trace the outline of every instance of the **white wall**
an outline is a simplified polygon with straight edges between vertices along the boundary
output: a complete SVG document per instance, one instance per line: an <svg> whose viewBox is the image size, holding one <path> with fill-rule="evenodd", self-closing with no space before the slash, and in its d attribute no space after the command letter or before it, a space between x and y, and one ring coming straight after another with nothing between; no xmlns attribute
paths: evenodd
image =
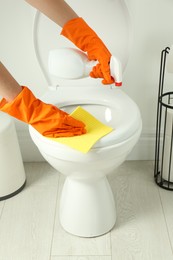
<svg viewBox="0 0 173 260"><path fill-rule="evenodd" d="M173 19L173 0L127 0L127 2L131 15L134 36L132 53L128 64L128 68L125 75L125 80L127 83L126 92L133 98L140 108L143 122L143 129L140 141L134 150L134 156L139 157L139 159L153 159L154 157L155 134L156 114L156 110L158 90L160 63L160 53L164 48L173 44L173 33L172 29ZM165 86L169 86L173 90L172 86L173 82L173 75L166 75Z"/></svg>
<svg viewBox="0 0 173 260"><path fill-rule="evenodd" d="M124 76L124 90L138 105L141 112L143 123L143 131L140 139L129 158L130 159L154 159L154 154L155 127L156 115L156 108L158 85L159 76L160 56L161 50L168 46L171 46L173 42L173 33L172 29L173 19L173 0L126 0L130 12L133 28L133 43L131 55ZM34 93L38 96L42 94L46 89L47 84L35 56L32 38L32 29L35 10L22 0L15 1L13 0L0 1L0 30L1 34L0 43L0 56L2 61L10 71L20 84L29 86ZM27 126L15 120L17 130L24 161L43 160L29 136ZM167 80L167 84L171 86L173 79L172 75L168 75Z"/></svg>

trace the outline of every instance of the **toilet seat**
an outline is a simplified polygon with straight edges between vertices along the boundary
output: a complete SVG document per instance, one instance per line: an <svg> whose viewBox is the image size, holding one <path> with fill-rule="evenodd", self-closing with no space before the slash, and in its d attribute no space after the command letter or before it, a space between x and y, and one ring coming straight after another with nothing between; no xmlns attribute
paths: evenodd
<svg viewBox="0 0 173 260"><path fill-rule="evenodd" d="M68 87L68 90L60 87L54 90L50 90L46 92L42 98L43 102L54 104L59 108L66 111L66 112L71 113L77 106L81 106L103 123L110 126L114 129L111 133L101 138L92 148L99 148L117 144L126 140L132 136L141 126L140 112L137 106L123 91L119 89L100 86L99 89L96 87ZM53 142L58 145L59 143L50 140L48 141Z"/></svg>

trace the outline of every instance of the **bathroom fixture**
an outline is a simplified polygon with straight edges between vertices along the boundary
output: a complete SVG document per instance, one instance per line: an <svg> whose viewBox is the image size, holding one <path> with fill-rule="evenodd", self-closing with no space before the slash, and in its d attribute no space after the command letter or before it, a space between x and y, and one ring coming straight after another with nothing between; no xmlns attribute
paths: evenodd
<svg viewBox="0 0 173 260"><path fill-rule="evenodd" d="M173 65L172 61L173 51L173 45L172 48L166 47L161 53L161 61L160 68L159 85L158 96L157 111L156 134L155 156L155 160L154 175L156 183L161 187L168 190L173 190L173 91L165 91L165 83L166 73L173 73Z"/></svg>
<svg viewBox="0 0 173 260"><path fill-rule="evenodd" d="M141 115L137 106L133 100L120 88L115 86L104 86L100 83L100 79L93 79L89 77L75 79L67 78L56 78L58 72L54 71L54 76L49 77L52 83L48 90L41 98L44 102L51 103L70 113L78 106L82 107L102 122L114 128L112 132L99 140L86 155L69 147L53 141L43 136L30 126L29 129L31 137L45 159L48 162L56 169L66 177L61 196L59 210L60 222L63 228L71 234L83 237L95 237L106 233L114 227L116 220L116 211L113 194L109 183L106 176L122 164L137 142L141 133L142 125ZM88 23L95 25L95 29L111 51L122 63L122 71L124 71L127 63L131 42L131 29L128 10L123 0L112 1L102 0L102 6L99 0L90 0L80 3L74 0L70 0L70 6L80 14L85 14L86 10L90 10L88 14L90 13ZM68 48L74 47L59 35L59 41L57 40L58 36L57 28L54 29L44 17L40 16L37 20L39 26L36 49L39 53L39 62L48 74L47 60L50 50L67 47ZM100 21L101 17L104 22L104 28ZM47 37L47 31L49 31L49 37ZM93 10L97 9L97 13ZM109 30L106 28L114 28Z"/></svg>
<svg viewBox="0 0 173 260"><path fill-rule="evenodd" d="M15 127L13 120L9 116L2 112L0 112L0 167L0 201L8 199L14 196L20 192L24 187L26 182L26 177L21 154Z"/></svg>
<svg viewBox="0 0 173 260"><path fill-rule="evenodd" d="M51 90L42 97L42 100L49 103L56 98L56 105L70 114L79 104L98 119L104 123L116 129L97 142L91 150L86 155L66 146L48 139L39 134L35 129L30 126L29 130L32 138L43 156L53 167L66 176L66 179L62 193L60 205L60 221L65 230L73 234L81 236L90 237L100 235L109 231L114 226L116 218L114 201L110 186L105 176L116 169L126 158L136 143L141 133L141 121L139 111L135 103L120 89L92 88L88 87L79 89L78 87L69 87L67 96L67 88Z"/></svg>

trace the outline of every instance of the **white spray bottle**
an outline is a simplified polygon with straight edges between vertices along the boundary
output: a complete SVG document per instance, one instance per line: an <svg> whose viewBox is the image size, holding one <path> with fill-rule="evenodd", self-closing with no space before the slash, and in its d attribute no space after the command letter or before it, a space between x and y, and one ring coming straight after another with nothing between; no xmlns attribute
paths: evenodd
<svg viewBox="0 0 173 260"><path fill-rule="evenodd" d="M92 71L93 66L94 66L99 62L95 61L90 61L85 53L77 49L71 48L61 48L59 49L51 50L49 54L49 58L48 63L49 73L59 78L70 79L76 79L88 77L90 72ZM115 85L117 86L121 86L122 84L122 68L121 63L115 56L111 56L110 65L110 72L115 81Z"/></svg>

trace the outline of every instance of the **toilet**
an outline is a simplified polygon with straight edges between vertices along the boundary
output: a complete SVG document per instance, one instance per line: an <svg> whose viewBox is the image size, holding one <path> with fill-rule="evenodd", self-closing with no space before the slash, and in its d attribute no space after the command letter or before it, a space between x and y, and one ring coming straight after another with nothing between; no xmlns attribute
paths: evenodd
<svg viewBox="0 0 173 260"><path fill-rule="evenodd" d="M65 182L61 194L59 210L59 217L61 225L68 233L82 237L94 237L102 235L110 231L114 226L116 222L116 210L114 197L109 183L107 179L107 175L115 171L115 169L123 163L137 142L140 136L142 128L142 122L140 112L136 104L121 88L113 86L104 86L97 80L89 78L73 80L57 79L50 76L48 72L47 63L47 58L44 52L48 52L55 47L49 41L45 44L46 35L46 31L49 30L54 42L58 37L57 28L50 29L52 25L43 15L37 14L39 16L34 27L39 27L38 34L35 39L37 56L39 64L49 80L49 85L48 89L41 98L44 102L53 104L70 114L76 107L80 106L90 113L103 123L113 128L113 131L96 142L89 152L85 154L60 143L54 141L43 136L30 125L29 130L32 139L47 162L59 172L65 176ZM102 4L97 0L88 0L81 4L75 0L71 0L66 2L87 21L86 9L90 15L87 22L94 25L97 32L110 49L112 53L114 52L122 62L123 70L125 70L128 58L131 42L131 29L128 10L123 0L102 0ZM60 40L56 42L56 48L60 47L72 47L71 43L67 42L59 36ZM96 16L102 16L105 25L100 28L101 23L97 23ZM119 37L113 35L113 31L121 33ZM97 14L92 11L95 10L99 6ZM40 46L44 43L44 48Z"/></svg>

